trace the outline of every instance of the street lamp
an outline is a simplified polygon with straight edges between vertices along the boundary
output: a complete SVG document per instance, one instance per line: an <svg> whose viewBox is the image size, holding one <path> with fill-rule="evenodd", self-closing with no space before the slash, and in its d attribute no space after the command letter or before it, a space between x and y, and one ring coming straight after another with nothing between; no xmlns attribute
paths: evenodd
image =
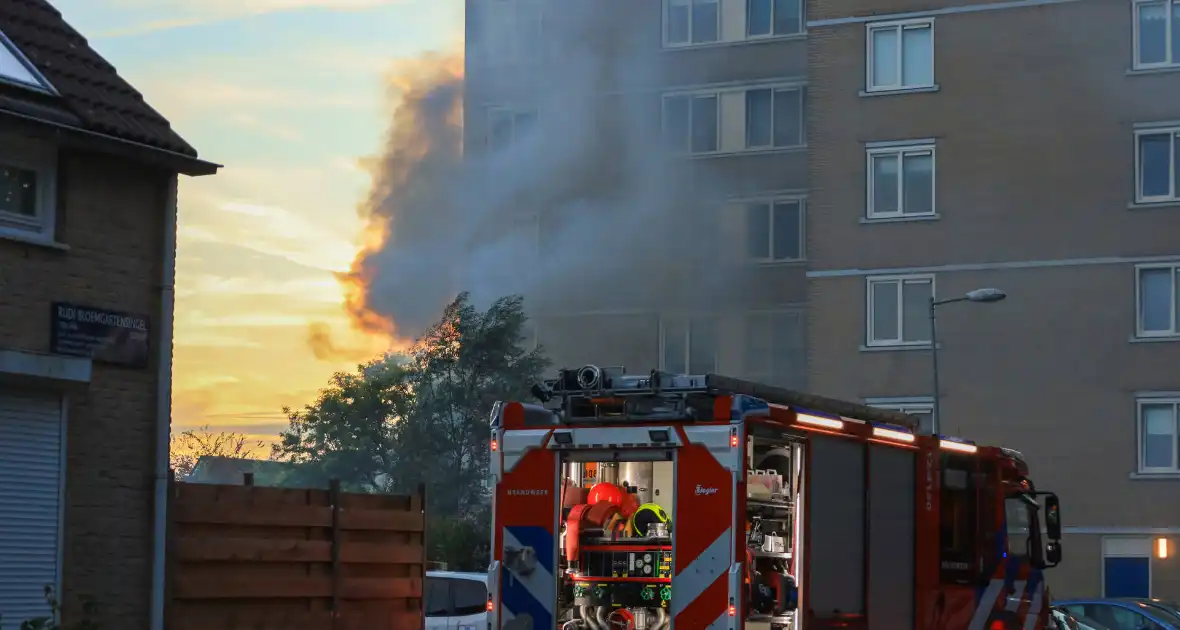
<svg viewBox="0 0 1180 630"><path fill-rule="evenodd" d="M938 436L941 418L940 409L940 395L938 357L938 348L936 332L936 310L938 306L959 302L968 302L987 303L1001 301L1007 297L1006 293L996 288L980 288L969 292L959 297L937 300L932 296L930 300L929 317L931 329L931 347L933 370L933 406L932 433Z"/></svg>

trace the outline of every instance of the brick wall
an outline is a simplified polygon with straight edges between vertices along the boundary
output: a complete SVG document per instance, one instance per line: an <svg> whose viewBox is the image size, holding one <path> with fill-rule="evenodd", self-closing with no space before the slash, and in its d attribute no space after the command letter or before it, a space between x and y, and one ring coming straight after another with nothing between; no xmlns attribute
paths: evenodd
<svg viewBox="0 0 1180 630"><path fill-rule="evenodd" d="M160 288L166 184L170 175L107 156L63 152L59 172L58 240L71 248L64 251L0 240L0 320L0 347L42 352L49 351L50 302L59 300L129 312L150 314L151 326L158 331L160 319ZM102 606L103 626L130 630L147 627L151 585L152 507L157 370L154 358L147 369L135 370L95 364L90 388L71 396L67 441L68 457L64 550L63 599L88 595ZM160 342L152 338L153 354Z"/></svg>

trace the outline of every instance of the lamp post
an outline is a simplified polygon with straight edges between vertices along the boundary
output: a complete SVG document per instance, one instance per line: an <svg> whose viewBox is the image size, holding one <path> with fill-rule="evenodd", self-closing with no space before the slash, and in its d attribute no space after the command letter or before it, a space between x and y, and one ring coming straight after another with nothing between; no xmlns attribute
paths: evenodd
<svg viewBox="0 0 1180 630"><path fill-rule="evenodd" d="M959 297L937 300L932 296L930 300L929 315L931 330L931 345L933 376L933 406L932 431L933 435L939 435L941 417L940 410L940 392L938 358L938 348L936 330L936 310L938 306L959 302L968 302L987 303L1001 301L1007 297L1006 293L996 288L981 288L969 292Z"/></svg>

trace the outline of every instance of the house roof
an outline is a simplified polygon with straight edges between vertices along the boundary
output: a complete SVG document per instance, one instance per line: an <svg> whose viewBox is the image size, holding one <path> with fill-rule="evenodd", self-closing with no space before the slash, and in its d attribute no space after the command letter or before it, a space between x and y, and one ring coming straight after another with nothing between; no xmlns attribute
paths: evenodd
<svg viewBox="0 0 1180 630"><path fill-rule="evenodd" d="M0 5L0 31L51 85L56 94L42 93L22 87L0 84L0 111L99 134L191 158L197 158L197 151L174 131L167 120L144 101L143 97L117 73L116 69L89 46L86 39L66 22L60 12L45 0L4 0Z"/></svg>

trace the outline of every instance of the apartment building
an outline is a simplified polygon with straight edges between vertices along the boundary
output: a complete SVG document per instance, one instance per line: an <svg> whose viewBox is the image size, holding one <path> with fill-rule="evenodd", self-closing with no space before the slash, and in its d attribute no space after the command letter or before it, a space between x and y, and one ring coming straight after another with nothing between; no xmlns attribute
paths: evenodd
<svg viewBox="0 0 1180 630"><path fill-rule="evenodd" d="M805 227L809 218L806 178L806 47L802 0L467 0L465 148L469 156L506 155L522 144L578 135L577 166L552 175L565 181L558 191L529 186L517 228L536 231L536 256L524 267L559 270L577 289L569 290L538 282L526 296L538 339L557 366L623 365L632 371L724 372L797 387L804 387ZM618 217L601 220L619 233L619 245L588 246L575 219L584 200L590 213L632 209L645 220L633 223ZM540 169L575 157L554 149L517 158L518 169ZM554 92L581 94L578 103L552 98ZM573 255L581 261L572 265L560 259Z"/></svg>
<svg viewBox="0 0 1180 630"><path fill-rule="evenodd" d="M1180 3L1173 0L811 0L808 7L809 173L808 258L810 387L817 392L933 415L931 299L957 298L976 288L995 287L1008 294L1000 303L948 303L936 309L941 431L1022 450L1041 489L1057 491L1063 502L1065 562L1051 577L1055 596L1138 595L1180 599L1180 575L1174 546L1180 541L1180 456L1177 445L1180 392L1180 284Z"/></svg>

